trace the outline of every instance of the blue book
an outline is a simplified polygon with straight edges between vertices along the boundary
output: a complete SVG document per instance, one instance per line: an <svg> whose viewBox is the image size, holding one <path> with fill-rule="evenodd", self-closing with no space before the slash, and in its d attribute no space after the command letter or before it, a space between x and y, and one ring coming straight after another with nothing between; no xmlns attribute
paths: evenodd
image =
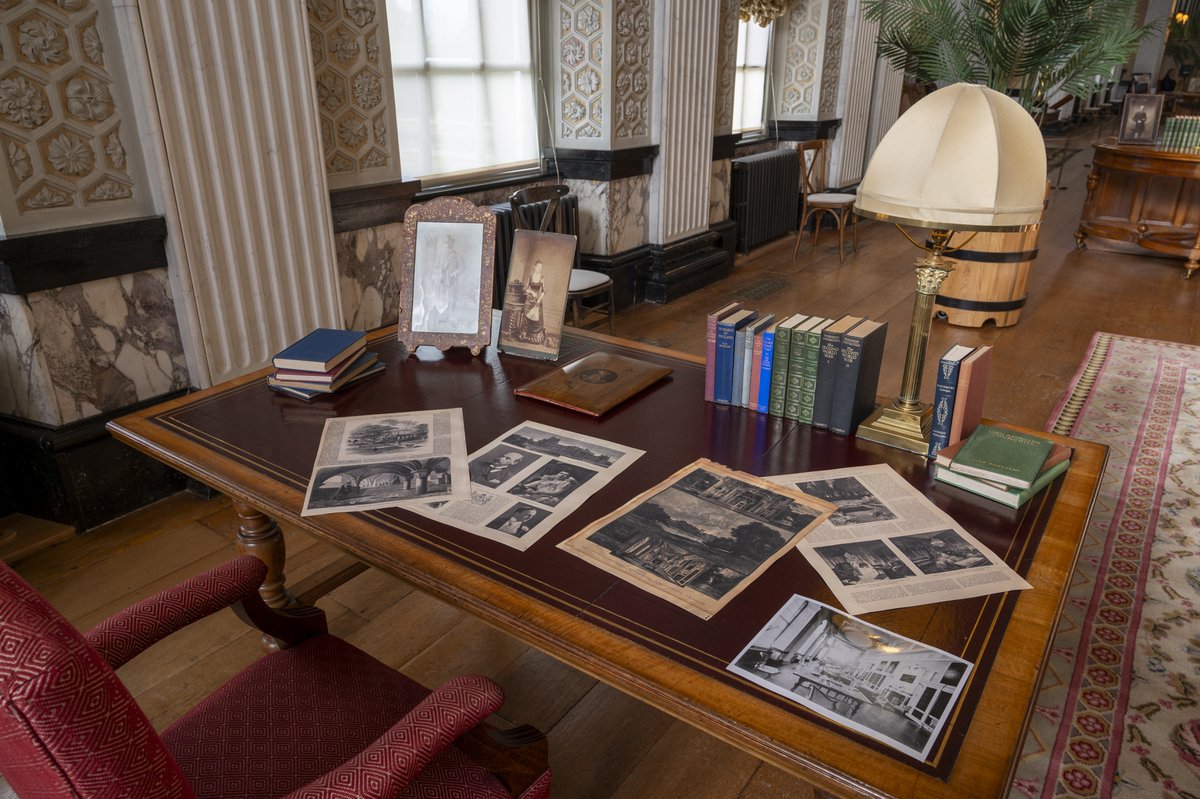
<svg viewBox="0 0 1200 799"><path fill-rule="evenodd" d="M744 329L744 357L742 373L742 384L739 396L740 402L730 404L738 404L750 410L757 410L757 383L754 379L759 372L760 364L754 357L753 353L756 345L761 348L761 342L762 331L774 323L775 314L766 314Z"/></svg>
<svg viewBox="0 0 1200 799"><path fill-rule="evenodd" d="M957 390L958 378L962 360L975 350L974 348L962 345L955 345L948 350L939 362L933 404L933 413L928 458L936 458L939 451L948 444Z"/></svg>
<svg viewBox="0 0 1200 799"><path fill-rule="evenodd" d="M365 347L366 338L365 333L358 331L318 328L278 353L273 357L273 365L280 369L293 369L317 372L325 372L348 357L354 352Z"/></svg>
<svg viewBox="0 0 1200 799"><path fill-rule="evenodd" d="M778 325L773 325L764 332L760 364L760 378L758 395L756 399L756 410L760 413L767 413L769 409L769 401L771 390L775 336Z"/></svg>
<svg viewBox="0 0 1200 799"><path fill-rule="evenodd" d="M722 404L730 404L733 384L734 348L736 333L755 318L757 314L755 310L744 309L733 314L718 322L715 363L714 388L714 402Z"/></svg>

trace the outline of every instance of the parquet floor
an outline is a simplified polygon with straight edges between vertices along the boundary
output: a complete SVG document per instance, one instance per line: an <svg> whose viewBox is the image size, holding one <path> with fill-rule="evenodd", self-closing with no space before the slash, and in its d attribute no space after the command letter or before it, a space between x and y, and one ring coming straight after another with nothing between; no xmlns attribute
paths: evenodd
<svg viewBox="0 0 1200 799"><path fill-rule="evenodd" d="M690 799L809 799L812 791L795 779L543 655L387 575L370 570L319 598L334 632L430 686L464 671L488 674L506 687L505 718L535 724L549 733L556 798L621 799L686 796ZM934 322L924 392L930 396L936 357L953 343L995 345L986 415L1034 427L1043 426L1096 330L1200 344L1200 280L1182 281L1180 262L1091 249L1075 252L1072 235L1077 223L1090 151L1086 133L1075 133L1078 152L1067 164L1061 181L1068 189L1053 192L1031 281L1029 303L1016 327L971 329ZM694 353L703 352L704 314L733 297L745 297L758 309L784 315L799 312L833 316L851 312L889 321L891 328L880 392L897 393L912 305L914 250L888 225L862 222L859 253L839 264L832 235L814 250L803 242L797 260L791 258L794 238L783 239L739 260L730 278L666 306L640 305L617 316L617 334ZM15 566L78 626L84 629L118 608L229 557L237 519L225 499L203 500L185 493L18 562ZM257 637L227 612L198 623L125 666L119 673L156 725L163 726L259 653ZM288 584L313 584L337 564L340 555L330 547L288 531Z"/></svg>

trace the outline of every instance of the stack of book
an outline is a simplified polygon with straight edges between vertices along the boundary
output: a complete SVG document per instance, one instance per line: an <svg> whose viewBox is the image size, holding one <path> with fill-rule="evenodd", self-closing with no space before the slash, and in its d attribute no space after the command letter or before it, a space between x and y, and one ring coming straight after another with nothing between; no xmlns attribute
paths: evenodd
<svg viewBox="0 0 1200 799"><path fill-rule="evenodd" d="M937 454L934 475L936 480L950 484L1017 509L1069 468L1071 448L1045 438L989 425L979 425L968 438L944 448Z"/></svg>
<svg viewBox="0 0 1200 799"><path fill-rule="evenodd" d="M271 389L305 400L331 393L383 371L385 367L374 352L365 351L366 337L363 332L318 328L274 356L273 361L276 371L266 379Z"/></svg>
<svg viewBox="0 0 1200 799"><path fill-rule="evenodd" d="M1175 116L1166 119L1163 130L1156 149L1176 152L1193 152L1200 147L1200 116Z"/></svg>
<svg viewBox="0 0 1200 799"><path fill-rule="evenodd" d="M934 396L932 425L928 457L936 458L940 450L965 438L973 432L981 419L991 361L991 347L986 345L976 348L956 344L948 350L939 362Z"/></svg>
<svg viewBox="0 0 1200 799"><path fill-rule="evenodd" d="M795 314L779 320L775 314L762 315L735 302L707 315L705 400L790 419L849 435L873 410L888 324L848 315L835 319Z"/></svg>

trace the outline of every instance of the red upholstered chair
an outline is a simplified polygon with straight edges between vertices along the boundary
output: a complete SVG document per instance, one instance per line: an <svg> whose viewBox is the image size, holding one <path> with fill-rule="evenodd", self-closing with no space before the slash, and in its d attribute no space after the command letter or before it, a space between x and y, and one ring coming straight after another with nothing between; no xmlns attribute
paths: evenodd
<svg viewBox="0 0 1200 799"><path fill-rule="evenodd" d="M370 656L325 632L324 615L312 607L287 616L266 607L256 593L267 569L254 557L241 557L133 606L82 636L29 585L0 563L0 770L22 799L116 797L211 797L215 799L385 797L545 797L549 795L550 775L540 734L523 733L530 744L514 752L524 783L512 790L477 761L497 755L480 723L502 705L502 691L493 681L477 676L458 677L430 692ZM113 670L170 633L227 606L289 647L258 660L158 735Z"/></svg>

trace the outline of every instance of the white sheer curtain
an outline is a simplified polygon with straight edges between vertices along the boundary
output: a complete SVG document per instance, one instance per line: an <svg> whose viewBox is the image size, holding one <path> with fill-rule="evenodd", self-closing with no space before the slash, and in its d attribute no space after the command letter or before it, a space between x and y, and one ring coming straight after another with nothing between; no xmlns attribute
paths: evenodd
<svg viewBox="0 0 1200 799"><path fill-rule="evenodd" d="M753 23L739 21L739 27L732 132L756 131L762 129L764 114L764 105L767 70L773 23L765 28Z"/></svg>

